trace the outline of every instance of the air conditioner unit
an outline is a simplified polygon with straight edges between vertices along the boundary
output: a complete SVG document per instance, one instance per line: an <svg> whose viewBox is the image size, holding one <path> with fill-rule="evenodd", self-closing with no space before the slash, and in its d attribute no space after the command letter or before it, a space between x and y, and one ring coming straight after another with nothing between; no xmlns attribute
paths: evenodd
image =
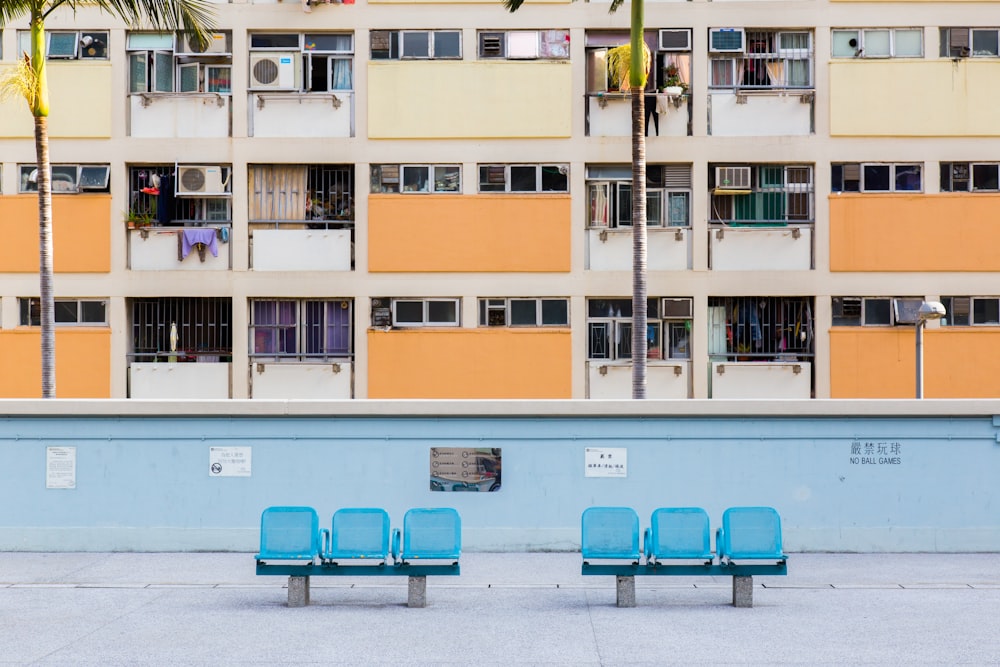
<svg viewBox="0 0 1000 667"><path fill-rule="evenodd" d="M691 29L661 29L659 32L659 51L691 51Z"/></svg>
<svg viewBox="0 0 1000 667"><path fill-rule="evenodd" d="M710 30L709 48L710 52L741 52L745 51L745 34L743 28L716 28Z"/></svg>
<svg viewBox="0 0 1000 667"><path fill-rule="evenodd" d="M226 193L221 166L178 166L176 190L176 195L218 195Z"/></svg>
<svg viewBox="0 0 1000 667"><path fill-rule="evenodd" d="M688 319L692 317L692 298L663 298L661 301L661 313L663 318L681 318Z"/></svg>
<svg viewBox="0 0 1000 667"><path fill-rule="evenodd" d="M202 48L198 48L191 34L183 33L180 39L179 52L187 54L223 54L228 53L227 42L225 34L221 33L211 33L207 35L208 43Z"/></svg>
<svg viewBox="0 0 1000 667"><path fill-rule="evenodd" d="M301 69L299 54L294 52L264 52L250 54L250 89L282 90L297 90L299 86L299 76Z"/></svg>
<svg viewBox="0 0 1000 667"><path fill-rule="evenodd" d="M736 167L732 166L726 166L724 167L716 167L715 178L715 188L721 190L751 190L751 172L749 166Z"/></svg>

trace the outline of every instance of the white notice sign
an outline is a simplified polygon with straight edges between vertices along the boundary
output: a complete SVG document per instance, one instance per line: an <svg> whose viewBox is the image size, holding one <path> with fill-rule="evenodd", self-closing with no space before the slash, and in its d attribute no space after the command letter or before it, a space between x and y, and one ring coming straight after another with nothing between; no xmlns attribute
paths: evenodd
<svg viewBox="0 0 1000 667"><path fill-rule="evenodd" d="M251 447L210 447L209 477L223 477L228 476L251 477Z"/></svg>
<svg viewBox="0 0 1000 667"><path fill-rule="evenodd" d="M618 477L623 478L627 477L627 448L585 448L585 477Z"/></svg>
<svg viewBox="0 0 1000 667"><path fill-rule="evenodd" d="M76 447L70 446L66 447L46 447L46 489L76 489Z"/></svg>

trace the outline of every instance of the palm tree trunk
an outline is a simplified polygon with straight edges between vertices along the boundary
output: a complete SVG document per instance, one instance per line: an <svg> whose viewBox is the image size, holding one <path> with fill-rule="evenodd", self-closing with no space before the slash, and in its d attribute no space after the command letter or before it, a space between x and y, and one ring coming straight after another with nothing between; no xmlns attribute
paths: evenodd
<svg viewBox="0 0 1000 667"><path fill-rule="evenodd" d="M42 398L52 398L56 397L54 319L53 266L52 205L47 120L47 116L34 115L35 142L37 161L37 179L39 214L39 256L41 345L42 385Z"/></svg>
<svg viewBox="0 0 1000 667"><path fill-rule="evenodd" d="M646 169L644 123L644 91L642 87L632 87L632 208L631 215L633 235L632 362L632 399L646 399L647 321L647 239L646 216Z"/></svg>

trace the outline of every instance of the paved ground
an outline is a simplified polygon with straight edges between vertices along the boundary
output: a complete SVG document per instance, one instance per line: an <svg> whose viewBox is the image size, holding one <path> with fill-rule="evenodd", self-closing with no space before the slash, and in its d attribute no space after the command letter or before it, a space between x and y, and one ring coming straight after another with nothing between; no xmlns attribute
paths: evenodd
<svg viewBox="0 0 1000 667"><path fill-rule="evenodd" d="M0 553L0 665L429 665L900 664L1000 664L1000 555L791 555L788 577L755 578L754 609L732 608L729 578L666 578L637 580L637 608L617 609L613 577L581 577L579 554L463 554L461 577L428 578L428 608L406 608L406 578L313 579L311 607L286 608L286 578L256 577L251 554L42 554Z"/></svg>

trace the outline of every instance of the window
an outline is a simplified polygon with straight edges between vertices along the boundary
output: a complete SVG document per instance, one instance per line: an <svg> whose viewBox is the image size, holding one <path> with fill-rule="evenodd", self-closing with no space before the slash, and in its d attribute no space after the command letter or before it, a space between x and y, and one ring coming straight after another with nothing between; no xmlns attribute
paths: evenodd
<svg viewBox="0 0 1000 667"><path fill-rule="evenodd" d="M199 46L188 34L131 32L127 37L129 92L133 94L152 93L207 93L230 94L232 89L231 82L231 65L232 59L228 33L212 33L207 43Z"/></svg>
<svg viewBox="0 0 1000 667"><path fill-rule="evenodd" d="M992 297L948 296L941 299L946 311L946 315L941 321L942 325L949 326L1000 326L1000 298Z"/></svg>
<svg viewBox="0 0 1000 667"><path fill-rule="evenodd" d="M537 59L558 59L567 60L570 56L570 35L568 30L531 30L529 31L479 31L478 36L478 55L480 59L503 59L514 60Z"/></svg>
<svg viewBox="0 0 1000 667"><path fill-rule="evenodd" d="M232 303L229 298L211 297L162 297L158 298L136 298L130 300L131 316L131 359L138 361L227 362L232 361Z"/></svg>
<svg viewBox="0 0 1000 667"><path fill-rule="evenodd" d="M981 28L951 27L940 29L940 56L951 58L980 57L997 57L1000 53L1000 30L996 28Z"/></svg>
<svg viewBox="0 0 1000 667"><path fill-rule="evenodd" d="M456 298L393 298L391 302L392 327L459 327L460 300ZM373 319L376 314L373 302Z"/></svg>
<svg viewBox="0 0 1000 667"><path fill-rule="evenodd" d="M87 326L107 324L107 301L102 299L61 299L55 299L54 306L54 323L58 326L80 325ZM20 326L41 326L40 298L19 298Z"/></svg>
<svg viewBox="0 0 1000 667"><path fill-rule="evenodd" d="M400 59L462 59L461 38L461 30L372 30L370 34L371 60Z"/></svg>
<svg viewBox="0 0 1000 667"><path fill-rule="evenodd" d="M588 360L631 361L632 327L632 299L597 298L588 300ZM647 359L690 359L691 298L650 298L647 303Z"/></svg>
<svg viewBox="0 0 1000 667"><path fill-rule="evenodd" d="M129 167L129 212L161 225L181 224L231 223L231 170L228 166L216 165L161 165L134 165Z"/></svg>
<svg viewBox="0 0 1000 667"><path fill-rule="evenodd" d="M108 31L75 31L47 30L45 34L46 43L45 48L46 58L52 60L58 59L63 60L90 59L108 60L108 51L109 35ZM31 54L31 32L26 30L17 32L18 45L18 54L24 53Z"/></svg>
<svg viewBox="0 0 1000 667"><path fill-rule="evenodd" d="M922 164L866 163L841 163L831 165L831 191L837 192L922 192Z"/></svg>
<svg viewBox="0 0 1000 667"><path fill-rule="evenodd" d="M270 90L322 93L353 90L353 67L354 41L352 33L252 33L250 37L250 90Z"/></svg>
<svg viewBox="0 0 1000 667"><path fill-rule="evenodd" d="M631 196L631 167L627 165L587 165L588 214L588 226L599 228L630 228L632 223ZM690 227L691 165L647 165L646 180L647 225L651 227Z"/></svg>
<svg viewBox="0 0 1000 667"><path fill-rule="evenodd" d="M832 46L831 50L833 58L866 58L923 57L923 28L870 28L868 29L834 29L831 36Z"/></svg>
<svg viewBox="0 0 1000 667"><path fill-rule="evenodd" d="M92 192L109 192L110 165L100 165L51 164L51 190L53 194L64 194ZM38 172L36 164L20 164L19 169L19 193L38 192L37 179Z"/></svg>
<svg viewBox="0 0 1000 667"><path fill-rule="evenodd" d="M758 224L772 226L796 223L810 223L814 221L814 202L813 167L809 165L791 165L769 164L732 166L710 164L709 169L709 185L712 194L711 201L710 222L738 225Z"/></svg>
<svg viewBox="0 0 1000 667"><path fill-rule="evenodd" d="M277 228L301 228L303 223L310 229L354 229L354 165L319 164L315 165L249 165L250 196L249 221L255 225L270 223Z"/></svg>
<svg viewBox="0 0 1000 667"><path fill-rule="evenodd" d="M479 300L479 325L485 327L519 327L560 326L564 327L569 325L568 308L568 299L524 298L485 298Z"/></svg>
<svg viewBox="0 0 1000 667"><path fill-rule="evenodd" d="M646 90L651 92L667 85L667 69L675 70L679 82L689 87L691 79L690 29L685 29L657 30L648 30L644 32L644 40L650 50L653 62L647 84ZM619 90L620 84L615 75L609 68L607 58L608 51L613 48L631 42L628 31L611 31L599 30L586 32L586 83L588 95L603 95L608 92Z"/></svg>
<svg viewBox="0 0 1000 667"><path fill-rule="evenodd" d="M809 360L814 356L814 329L812 299L805 297L769 297L745 296L741 297L709 297L708 303L709 317L709 355L713 360L722 361L754 360L762 361Z"/></svg>
<svg viewBox="0 0 1000 667"><path fill-rule="evenodd" d="M813 58L812 33L805 31L748 30L742 32L733 30L733 34L743 36L742 43L730 37L715 37L724 34L724 29L713 29L711 35L709 72L711 88L758 89L808 88L813 86L812 74Z"/></svg>
<svg viewBox="0 0 1000 667"><path fill-rule="evenodd" d="M350 357L352 353L352 301L345 299L311 300L252 300L250 330L251 356L260 361L263 356L280 361L300 361Z"/></svg>
<svg viewBox="0 0 1000 667"><path fill-rule="evenodd" d="M518 165L486 164L479 166L479 192L501 192L524 193L547 192L568 192L569 184L569 166L564 164Z"/></svg>
<svg viewBox="0 0 1000 667"><path fill-rule="evenodd" d="M942 192L995 192L1000 190L1000 163L971 163L967 162L947 163L942 162L940 166L941 183L940 188Z"/></svg>
<svg viewBox="0 0 1000 667"><path fill-rule="evenodd" d="M371 166L371 193L454 193L461 192L461 165L448 165L385 164Z"/></svg>
<svg viewBox="0 0 1000 667"><path fill-rule="evenodd" d="M846 296L842 297L832 297L832 326L910 326L916 324L919 308L924 299L915 297L867 297Z"/></svg>

